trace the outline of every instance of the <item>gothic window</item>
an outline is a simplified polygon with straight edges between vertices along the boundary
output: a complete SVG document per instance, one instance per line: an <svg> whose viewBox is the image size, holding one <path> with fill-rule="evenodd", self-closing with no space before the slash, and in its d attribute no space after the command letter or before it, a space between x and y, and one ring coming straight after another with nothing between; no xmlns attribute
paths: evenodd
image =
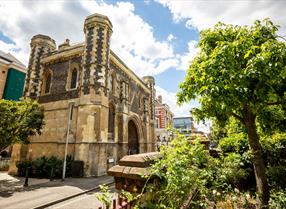
<svg viewBox="0 0 286 209"><path fill-rule="evenodd" d="M111 75L109 81L110 92L113 94L115 94L115 76L113 75Z"/></svg>
<svg viewBox="0 0 286 209"><path fill-rule="evenodd" d="M127 83L125 83L125 97L128 101L129 99L129 88Z"/></svg>
<svg viewBox="0 0 286 209"><path fill-rule="evenodd" d="M78 73L76 68L75 67L72 71L71 75L70 88L71 89L75 89L77 86L77 79Z"/></svg>
<svg viewBox="0 0 286 209"><path fill-rule="evenodd" d="M46 94L50 93L51 83L51 78L52 80L51 75L51 73L47 73L44 77L43 87L44 93L45 94Z"/></svg>
<svg viewBox="0 0 286 209"><path fill-rule="evenodd" d="M115 114L115 109L113 104L110 104L109 107L108 123L108 139L110 140L114 140L114 130Z"/></svg>

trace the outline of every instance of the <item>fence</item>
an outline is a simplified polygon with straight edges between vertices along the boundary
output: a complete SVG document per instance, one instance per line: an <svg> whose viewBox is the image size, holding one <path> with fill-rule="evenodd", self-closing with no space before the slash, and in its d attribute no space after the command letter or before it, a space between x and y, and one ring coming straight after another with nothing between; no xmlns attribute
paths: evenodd
<svg viewBox="0 0 286 209"><path fill-rule="evenodd" d="M108 209L131 209L132 207L132 203L127 201L127 199L123 199L122 197L118 197L117 201L116 199L113 199L112 203L112 207L110 208L105 208ZM99 207L97 208L99 209L103 209L103 207L101 206Z"/></svg>
<svg viewBox="0 0 286 209"><path fill-rule="evenodd" d="M0 156L0 171L7 170L8 170L10 161L10 158L1 158Z"/></svg>

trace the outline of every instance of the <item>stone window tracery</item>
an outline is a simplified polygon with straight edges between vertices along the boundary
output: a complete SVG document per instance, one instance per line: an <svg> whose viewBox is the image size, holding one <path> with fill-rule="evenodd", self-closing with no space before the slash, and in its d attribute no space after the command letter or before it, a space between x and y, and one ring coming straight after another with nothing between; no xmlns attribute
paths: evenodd
<svg viewBox="0 0 286 209"><path fill-rule="evenodd" d="M43 83L43 94L49 94L51 89L52 76L51 72L47 72L44 76Z"/></svg>
<svg viewBox="0 0 286 209"><path fill-rule="evenodd" d="M79 69L79 65L76 63L72 63L69 68L67 75L66 90L75 90L78 86Z"/></svg>
<svg viewBox="0 0 286 209"><path fill-rule="evenodd" d="M77 79L78 73L76 68L75 67L72 71L71 78L70 89L75 89L77 86Z"/></svg>
<svg viewBox="0 0 286 209"><path fill-rule="evenodd" d="M116 86L115 80L115 76L113 74L110 76L109 83L109 88L111 93L113 94L117 93L115 91L115 84Z"/></svg>
<svg viewBox="0 0 286 209"><path fill-rule="evenodd" d="M108 123L108 140L114 140L114 131L115 115L115 108L113 104L111 103L110 102L109 108Z"/></svg>

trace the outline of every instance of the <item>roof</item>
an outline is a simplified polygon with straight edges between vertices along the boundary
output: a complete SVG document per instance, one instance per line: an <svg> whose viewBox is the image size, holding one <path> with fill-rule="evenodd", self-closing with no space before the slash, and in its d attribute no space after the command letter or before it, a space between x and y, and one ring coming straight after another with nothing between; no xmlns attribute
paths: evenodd
<svg viewBox="0 0 286 209"><path fill-rule="evenodd" d="M25 65L21 62L15 57L11 54L10 53L6 53L0 50L0 58L1 58L11 63L15 63L19 65L24 68L25 68Z"/></svg>
<svg viewBox="0 0 286 209"><path fill-rule="evenodd" d="M181 117L174 117L174 120L187 119L191 119L192 120L194 119L190 116L185 116Z"/></svg>

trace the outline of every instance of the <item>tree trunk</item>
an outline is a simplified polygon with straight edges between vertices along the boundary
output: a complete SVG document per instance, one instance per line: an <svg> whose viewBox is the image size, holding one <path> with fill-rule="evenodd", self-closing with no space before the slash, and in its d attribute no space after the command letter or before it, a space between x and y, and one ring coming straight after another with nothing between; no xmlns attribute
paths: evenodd
<svg viewBox="0 0 286 209"><path fill-rule="evenodd" d="M255 174L257 190L259 196L260 204L260 208L265 208L267 207L270 196L268 184L266 174L265 165L263 159L262 147L259 141L259 135L258 135L255 122L256 116L248 105L244 105L243 114L243 118L245 126L247 131L249 143L253 153L254 157L253 162Z"/></svg>

